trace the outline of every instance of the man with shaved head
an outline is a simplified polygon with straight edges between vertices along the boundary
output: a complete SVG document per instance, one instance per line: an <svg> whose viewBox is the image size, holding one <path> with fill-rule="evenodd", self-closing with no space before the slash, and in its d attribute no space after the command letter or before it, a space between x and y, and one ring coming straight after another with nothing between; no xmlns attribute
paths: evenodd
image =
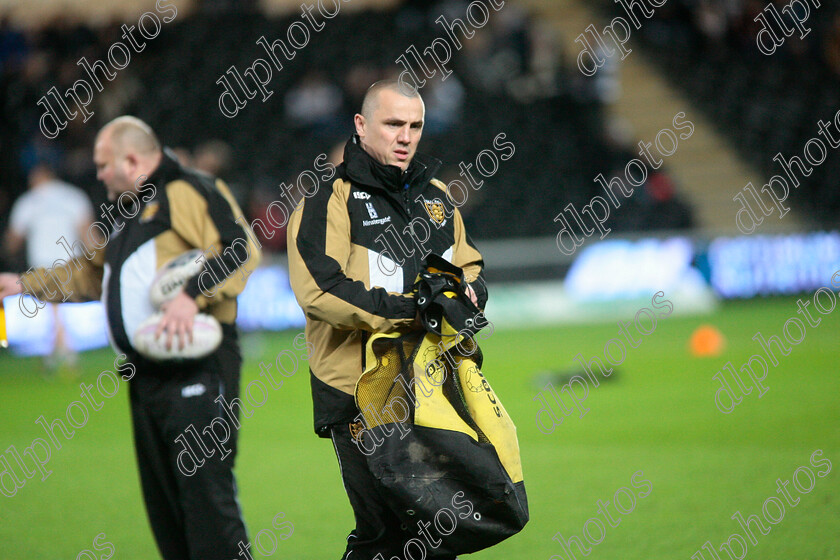
<svg viewBox="0 0 840 560"><path fill-rule="evenodd" d="M354 399L354 387L366 367L365 343L372 334L419 329L418 308L411 290L429 252L441 256L462 269L469 284L465 292L483 309L487 295L482 277L482 257L466 233L459 211L447 202L446 186L434 177L442 162L416 153L423 131L425 108L420 95L403 87L396 79L374 83L368 91L359 114L354 115L355 133L345 146L343 163L337 167L335 179L319 187L292 216L287 232L291 286L306 316L306 339L314 346L309 360L314 411L314 429L319 436L332 439L345 489L355 516L355 527L349 535L343 558L351 560L388 560L407 557L407 542L417 538L417 528L401 526L377 478L382 473L370 473L363 448L369 447ZM454 558L434 554L433 536L428 558Z"/></svg>
<svg viewBox="0 0 840 560"><path fill-rule="evenodd" d="M230 451L225 457L207 441L185 443L186 432L210 426L216 418L236 413L223 411L221 403L232 403L238 398L241 360L235 323L237 310L236 297L244 288L248 273L256 266L261 256L240 210L223 180L180 166L171 151L162 147L151 127L135 117L121 116L104 126L95 139L94 156L98 179L105 185L111 206L102 205L109 213L100 224L106 237L93 253L87 252L48 274L41 268L24 275L0 274L0 297L20 292L24 285L36 297L47 302L62 295L56 279L65 279L63 292L71 292L73 301L103 299L111 343L131 371L129 392L136 453L144 499L152 531L164 560L229 560L239 557L242 545L249 546L237 499L233 469L238 431L232 428L225 444ZM221 347L204 359L180 362L154 362L143 358L131 344L136 327L156 311L149 300L149 289L159 269L172 259L195 248L204 252L202 272L187 280L175 297L162 305L163 318L158 332L171 344L183 345L192 334L193 320L198 311L213 315L223 327ZM208 286L207 277L219 283Z"/></svg>

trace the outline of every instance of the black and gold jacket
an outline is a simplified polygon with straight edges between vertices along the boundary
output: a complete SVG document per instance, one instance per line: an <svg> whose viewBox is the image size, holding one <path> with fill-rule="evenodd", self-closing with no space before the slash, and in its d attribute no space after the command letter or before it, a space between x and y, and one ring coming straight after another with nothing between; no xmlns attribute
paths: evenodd
<svg viewBox="0 0 840 560"><path fill-rule="evenodd" d="M137 327L155 311L149 297L149 289L158 270L172 258L192 249L201 249L205 252L204 274L197 275L185 284L184 291L194 298L202 312L212 315L224 325L233 325L237 315L236 296L244 289L248 274L260 263L260 251L238 205L223 181L197 171L182 167L167 148L156 171L139 185L134 197L127 197L137 205L128 204L120 214L114 210L107 238L100 241L98 249L49 270L35 269L21 276L25 291L41 300L59 302L69 295L69 301L88 301L101 299L105 305L110 341L117 351L128 355L129 359L138 359L130 342Z"/></svg>
<svg viewBox="0 0 840 560"><path fill-rule="evenodd" d="M483 309L487 297L482 274L482 257L467 234L459 211L446 199L446 185L433 178L441 164L437 159L417 155L407 170L377 162L361 146L355 135L345 146L344 159L331 183L325 183L293 213L287 230L291 287L306 317L306 340L313 345L310 362L316 434L326 437L330 424L353 420L358 413L352 395L365 366L364 344L370 333L384 333L416 327L417 306L413 296L408 295L422 267L424 254L430 252L441 256L464 270L466 280L472 283ZM415 220L413 237L423 245L421 250L406 229Z"/></svg>

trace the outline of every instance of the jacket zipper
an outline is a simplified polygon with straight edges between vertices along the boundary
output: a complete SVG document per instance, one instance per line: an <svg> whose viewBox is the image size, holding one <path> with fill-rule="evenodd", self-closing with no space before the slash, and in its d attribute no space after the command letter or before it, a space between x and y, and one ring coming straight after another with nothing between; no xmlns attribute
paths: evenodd
<svg viewBox="0 0 840 560"><path fill-rule="evenodd" d="M408 221L407 226L410 226L412 221L411 202L409 195L409 184L405 184L403 188L403 197L406 213L408 217ZM414 251L410 257L413 267L414 277L421 272L421 263L418 258L419 248L413 247ZM406 246L407 248L411 242L406 242ZM415 279L411 278L412 286ZM404 278L405 283L406 278Z"/></svg>
<svg viewBox="0 0 840 560"><path fill-rule="evenodd" d="M409 189L409 185L405 184L403 187L403 197L405 205L406 212L409 218L411 218L411 214L409 194L408 193Z"/></svg>

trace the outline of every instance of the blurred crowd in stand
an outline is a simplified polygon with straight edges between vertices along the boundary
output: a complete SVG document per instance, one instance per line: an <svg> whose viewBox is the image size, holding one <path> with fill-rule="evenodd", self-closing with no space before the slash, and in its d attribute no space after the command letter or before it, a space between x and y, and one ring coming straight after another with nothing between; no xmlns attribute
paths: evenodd
<svg viewBox="0 0 840 560"><path fill-rule="evenodd" d="M270 41L283 36L300 14L268 18L249 3L204 0L198 9L173 21L100 92L96 90L88 123L77 117L53 140L47 140L38 127L44 109L37 103L54 85L60 93L86 74L77 63L82 56L91 62L106 59L109 46L121 39L120 21L97 27L62 15L34 29L21 29L0 16L0 216L0 227L5 231L12 202L25 191L29 172L38 164L48 164L60 178L86 191L96 209L104 199L104 190L97 184L91 154L95 132L106 122L120 114L133 114L149 122L184 163L224 177L251 218L264 216L265 207L278 197L278 184L291 183L323 153L340 163L342 145L353 133L352 120L368 85L377 79L398 74L403 68L394 60L413 44L421 51L445 31L435 21L442 13L449 21L465 17L466 0L405 1L397 9L344 13L327 24L266 86L276 93L264 103L258 95L231 120L218 111L219 79L232 64L242 71L266 53L255 41L263 35ZM502 131L517 148L513 158L504 162L482 190L472 191L462 211L476 237L491 238L554 235L553 217L569 202L584 203L598 190L593 177L611 172L604 164L623 170L622 158L631 156L633 141L613 135L603 113L604 91L576 71L573 53L563 53L554 30L515 3L509 2L453 56L449 79L431 78L421 92L427 104L426 128L420 150L442 159L441 180L459 179L459 162L472 162ZM691 212L676 196L678 190L666 173L651 174L648 182L616 216L614 231L691 226ZM263 240L268 252L285 249L285 234ZM23 255L5 253L1 265L21 267Z"/></svg>

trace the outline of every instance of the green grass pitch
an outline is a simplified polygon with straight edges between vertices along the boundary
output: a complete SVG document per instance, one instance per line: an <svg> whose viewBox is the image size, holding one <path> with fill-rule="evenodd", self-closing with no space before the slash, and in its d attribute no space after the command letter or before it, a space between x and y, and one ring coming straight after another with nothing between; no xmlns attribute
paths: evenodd
<svg viewBox="0 0 840 560"><path fill-rule="evenodd" d="M730 359L737 368L760 348L751 338L759 329L764 335L779 334L785 321L796 314L795 299L781 298L726 304L712 316L661 319L654 333L629 352L615 381L590 389L586 417L569 416L549 436L536 429L536 372L571 368L576 353L602 356L605 342L618 334L616 324L544 328L528 331L497 330L483 345L485 374L517 423L532 520L523 532L494 548L469 556L482 560L567 558L552 535L579 536L588 518L597 517L597 500L609 500L640 469L653 488L616 527L607 527L603 543L593 547L589 559L688 559L708 540L716 547L741 529L729 516L759 514L765 499L776 495L776 478L789 479L820 448L833 467L795 507L786 507L784 519L748 548L747 559L834 560L840 558L840 432L838 329L840 310L826 316L767 376L768 392L759 399L755 390L728 416L715 408L713 375ZM48 480L29 479L13 498L0 496L0 559L73 559L101 533L117 549L114 558L146 560L157 557L141 500L131 440L125 383L118 394L91 416L86 426L53 452ZM243 423L237 469L241 501L251 537L266 528L280 511L294 526L294 534L267 557L300 560L338 560L352 519L330 443L312 434L308 371L302 368ZM13 444L20 450L44 434L34 419L63 417L66 405L79 398L79 382L95 382L97 373L110 367L114 356L108 349L82 355L82 379L48 378L41 373L40 360L0 355L0 453ZM242 343L246 356L243 385L256 376L259 360L272 360L278 351L291 347L293 333L247 335ZM714 324L729 342L722 357L691 358L686 340L700 323Z"/></svg>

